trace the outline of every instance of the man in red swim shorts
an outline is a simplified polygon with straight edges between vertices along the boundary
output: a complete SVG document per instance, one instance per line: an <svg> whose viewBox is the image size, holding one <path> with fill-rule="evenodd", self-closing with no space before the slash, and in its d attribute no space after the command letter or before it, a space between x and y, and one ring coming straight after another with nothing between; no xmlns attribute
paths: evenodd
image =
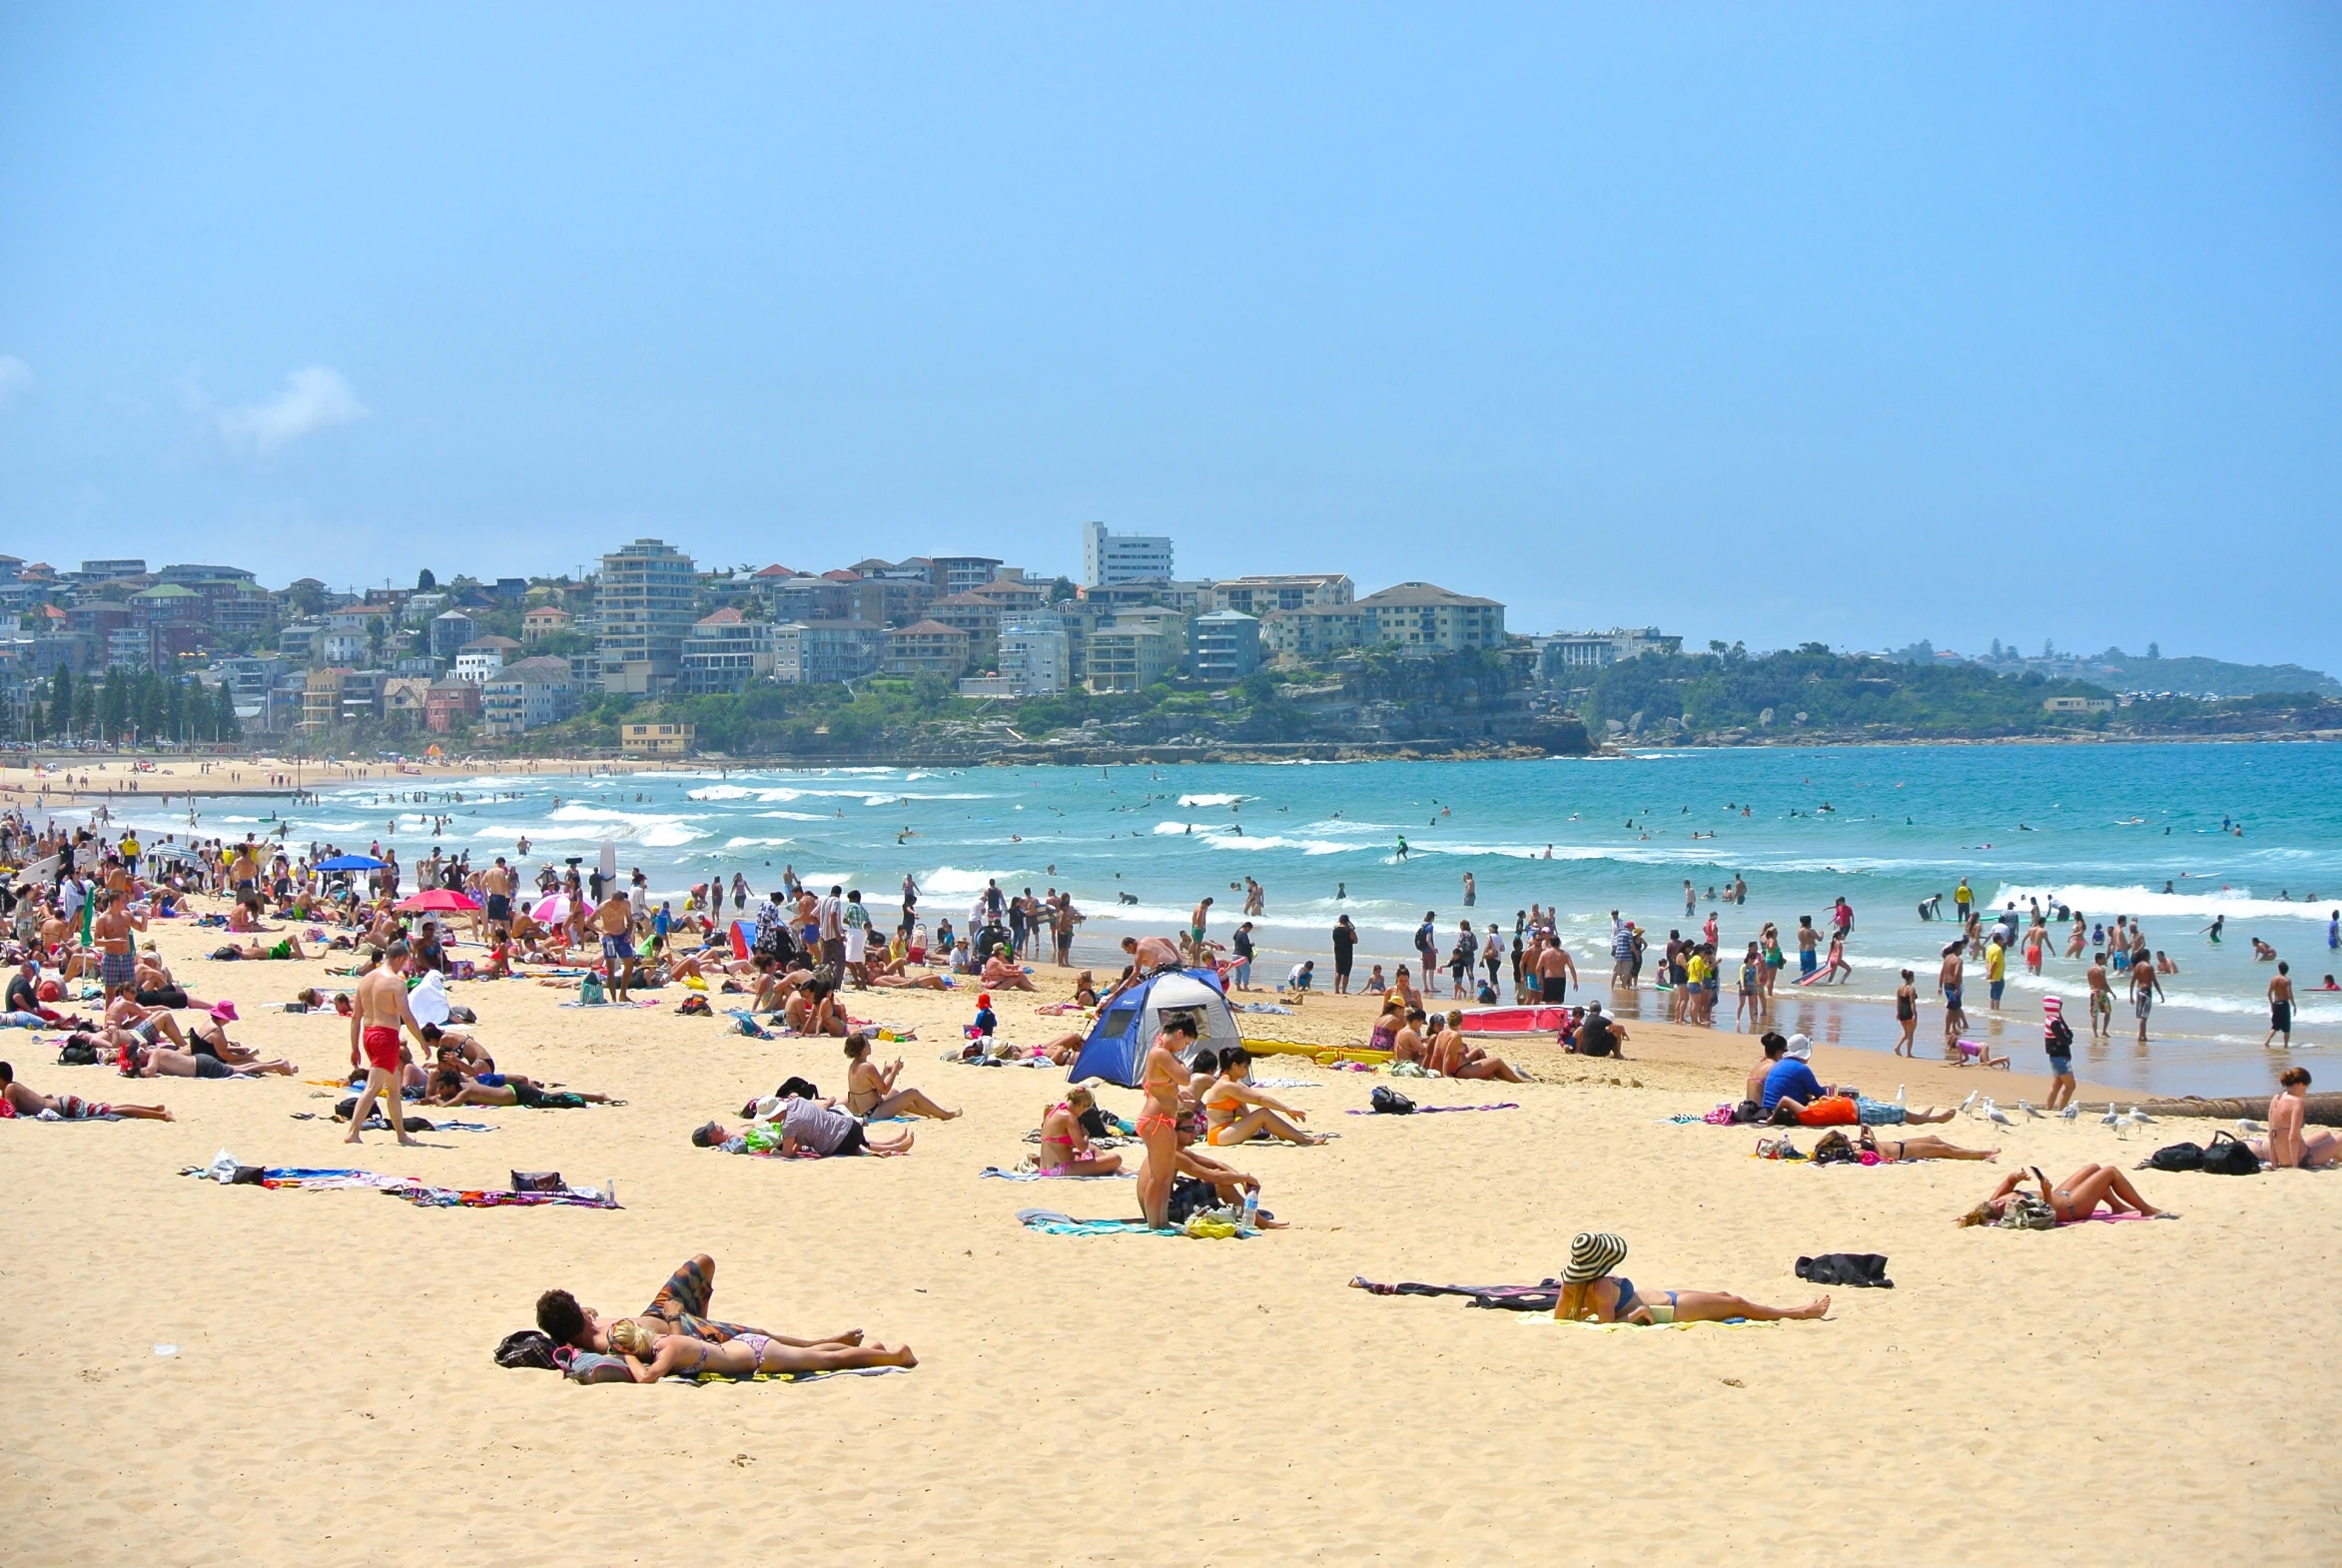
<svg viewBox="0 0 2342 1568"><path fill-rule="evenodd" d="M405 943L393 941L382 962L359 980L351 1021L352 1067L356 1066L363 1050L368 1072L367 1084L353 1111L347 1143L363 1143L362 1132L378 1096L382 1099L398 1144L411 1147L416 1143L404 1130L401 1088L400 1028L421 1040L421 1031L409 1009L403 975L408 952Z"/></svg>

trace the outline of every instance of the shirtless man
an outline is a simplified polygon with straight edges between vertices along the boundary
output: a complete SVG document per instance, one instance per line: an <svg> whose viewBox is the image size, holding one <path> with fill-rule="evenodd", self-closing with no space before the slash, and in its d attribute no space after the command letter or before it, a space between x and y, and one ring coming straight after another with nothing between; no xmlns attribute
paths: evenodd
<svg viewBox="0 0 2342 1568"><path fill-rule="evenodd" d="M612 891L595 911L594 919L600 934L609 999L622 1005L628 1001L628 989L633 979L637 961L631 937L632 910L627 895L621 888Z"/></svg>
<svg viewBox="0 0 2342 1568"><path fill-rule="evenodd" d="M119 996L135 996L137 969L133 932L147 929L146 919L131 915L127 896L112 892L99 893L100 909L93 922L92 940L100 955L101 976L105 1002L111 1003Z"/></svg>
<svg viewBox="0 0 2342 1568"><path fill-rule="evenodd" d="M1176 966L1180 960L1177 946L1169 939L1155 936L1140 938L1124 938L1122 944L1123 951L1133 955L1133 962L1140 977L1166 966Z"/></svg>
<svg viewBox="0 0 2342 1568"><path fill-rule="evenodd" d="M421 1043L422 1033L409 1008L403 978L407 952L404 942L392 942L383 964L359 979L351 1019L351 1062L355 1068L363 1052L368 1072L367 1084L353 1112L347 1143L363 1143L362 1132L378 1096L383 1100L398 1145L416 1147L404 1129L401 1091L401 1028Z"/></svg>
<svg viewBox="0 0 2342 1568"><path fill-rule="evenodd" d="M1543 1006L1558 1008L1564 1005L1569 987L1577 978L1573 959L1557 937L1547 937L1543 942L1535 961L1535 974L1539 985Z"/></svg>
<svg viewBox="0 0 2342 1568"><path fill-rule="evenodd" d="M481 886L485 895L484 912L487 923L491 926L507 924L511 915L511 897L515 884L514 876L503 857L498 856L491 867L482 874Z"/></svg>
<svg viewBox="0 0 2342 1568"><path fill-rule="evenodd" d="M2289 977L2289 965L2281 961L2267 988L2271 1022L2269 1032L2264 1038L2264 1050L2281 1033L2284 1037L2284 1047L2289 1050L2294 998L2293 984Z"/></svg>
<svg viewBox="0 0 2342 1568"><path fill-rule="evenodd" d="M1961 993L1964 965L1959 943L1948 943L1944 951L1939 979L1940 990L1945 999L1946 1011L1944 1027L1946 1044L1949 1048L1956 1039L1958 1031L1967 1024L1961 1002Z"/></svg>
<svg viewBox="0 0 2342 1568"><path fill-rule="evenodd" d="M2163 999L2162 987L2151 963L2133 962L2128 972L2128 983L2134 1012L2138 1025L2138 1044L2146 1044L2149 1016L2154 1002Z"/></svg>
<svg viewBox="0 0 2342 1568"><path fill-rule="evenodd" d="M1419 1008L1409 1008L1403 1023L1392 1038L1392 1063L1411 1062L1418 1066L1428 1068L1426 1044L1420 1026L1427 1020L1424 1011Z"/></svg>
<svg viewBox="0 0 2342 1568"><path fill-rule="evenodd" d="M2112 1011L2111 991L2103 953L2092 953L2092 963L2085 975L2088 991L2088 1006L2092 1039L2110 1035L2110 1023Z"/></svg>

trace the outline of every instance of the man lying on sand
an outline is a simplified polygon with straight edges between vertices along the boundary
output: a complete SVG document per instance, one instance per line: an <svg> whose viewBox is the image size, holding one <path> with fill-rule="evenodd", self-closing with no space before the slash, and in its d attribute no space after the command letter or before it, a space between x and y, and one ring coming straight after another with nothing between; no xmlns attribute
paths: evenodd
<svg viewBox="0 0 2342 1568"><path fill-rule="evenodd" d="M817 1340L798 1339L707 1317L712 1299L714 1260L707 1254L697 1254L676 1269L637 1318L605 1321L591 1308L581 1306L567 1289L546 1290L536 1301L536 1323L556 1344L587 1352L612 1353L609 1329L619 1322L631 1321L657 1335L675 1335L711 1344L723 1344L748 1334L775 1344L797 1348L859 1346L864 1336L859 1328Z"/></svg>
<svg viewBox="0 0 2342 1568"><path fill-rule="evenodd" d="M1821 1318L1832 1300L1827 1293L1800 1308L1770 1308L1729 1292L1669 1290L1641 1294L1631 1279L1611 1273L1627 1254L1627 1243L1613 1233L1581 1232L1574 1238L1554 1316L1561 1321L1621 1322L1648 1325L1741 1318L1757 1321Z"/></svg>
<svg viewBox="0 0 2342 1568"><path fill-rule="evenodd" d="M785 1097L779 1106L777 1123L753 1121L735 1135L713 1120L692 1132L693 1147L719 1149L727 1153L802 1155L824 1158L865 1154L878 1157L909 1155L915 1141L909 1129L897 1134L872 1134L852 1114L837 1108L834 1100Z"/></svg>

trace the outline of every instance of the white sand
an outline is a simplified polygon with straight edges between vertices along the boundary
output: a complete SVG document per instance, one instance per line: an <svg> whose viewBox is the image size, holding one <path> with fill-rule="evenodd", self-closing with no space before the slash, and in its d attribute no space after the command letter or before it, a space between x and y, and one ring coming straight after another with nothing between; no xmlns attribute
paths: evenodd
<svg viewBox="0 0 2342 1568"><path fill-rule="evenodd" d="M899 1161L772 1162L691 1150L687 1131L794 1072L842 1088L835 1043L751 1042L669 1011L559 1011L554 990L503 982L456 986L504 1068L625 1096L623 1109L459 1112L502 1128L399 1152L378 1133L353 1163L449 1184L501 1184L512 1168L617 1181L625 1209L422 1210L375 1193L230 1189L173 1175L226 1147L248 1163L345 1164L324 1092L298 1082L129 1084L5 1036L0 1048L39 1090L170 1103L177 1125L0 1126L9 1369L0 1492L17 1516L8 1561L604 1563L785 1557L1054 1563L1295 1560L1653 1562L1890 1554L1923 1562L2334 1561L2339 1176L2140 1176L2183 1220L2013 1233L1952 1226L2004 1165L1817 1170L1750 1161L1755 1132L1653 1124L1731 1097L1750 1044L1643 1027L1623 1067L1527 1053L1559 1083L1405 1086L1423 1104L1521 1100L1522 1111L1403 1120L1343 1116L1381 1079L1307 1071L1324 1085L1284 1094L1343 1138L1325 1149L1233 1151L1294 1228L1245 1241L1044 1237L1014 1223L1019 1206L1135 1213L1133 1182L993 1182L1063 1074L937 1064L973 999L873 997L869 1012L926 1026L904 1079L970 1111ZM605 1310L635 1310L682 1257L718 1257L716 1315L803 1334L858 1325L921 1353L916 1372L807 1385L584 1387L492 1364L490 1349L556 1283ZM1830 1249L1889 1253L1895 1291L1839 1291L1827 1321L1612 1334L1344 1287L1349 1277L1507 1283L1557 1272L1574 1230L1617 1229L1641 1288L1729 1288L1780 1305L1809 1299L1793 1260ZM162 938L189 989L239 1000L243 1038L326 1078L347 1059L347 1025L259 1009L322 977L323 966L191 961L221 937L177 926ZM2186 1127L2120 1143L2100 1129L2029 1124L2006 1138L2006 1162L2130 1164ZM1823 1049L1819 1071L1953 1099L1981 1076ZM1364 1025L1321 1002L1262 1029L1355 1039ZM2040 1100L2043 1082L1991 1075L1995 1094ZM1005 1003L1012 1039L1058 1030ZM1989 1129L1963 1119L1946 1134L1978 1145Z"/></svg>

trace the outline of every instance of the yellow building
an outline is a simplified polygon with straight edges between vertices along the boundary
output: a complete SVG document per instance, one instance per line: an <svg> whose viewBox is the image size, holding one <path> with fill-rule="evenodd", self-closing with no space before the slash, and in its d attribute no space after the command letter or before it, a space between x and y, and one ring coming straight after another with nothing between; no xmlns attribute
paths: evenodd
<svg viewBox="0 0 2342 1568"><path fill-rule="evenodd" d="M621 728L622 753L630 757L679 757L689 755L694 748L694 725L687 722L625 722Z"/></svg>

